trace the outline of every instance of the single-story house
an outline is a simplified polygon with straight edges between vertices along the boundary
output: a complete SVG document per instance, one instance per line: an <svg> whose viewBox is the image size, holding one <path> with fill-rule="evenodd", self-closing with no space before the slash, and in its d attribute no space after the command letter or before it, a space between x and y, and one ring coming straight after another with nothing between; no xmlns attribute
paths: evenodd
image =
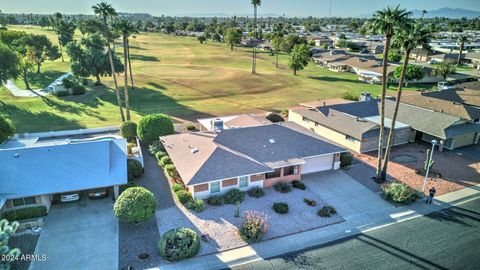
<svg viewBox="0 0 480 270"><path fill-rule="evenodd" d="M239 115L227 116L216 117L197 119L200 125L200 131L204 130L209 131L213 131L233 128L253 126L271 124L271 122L265 117L268 115L243 114Z"/></svg>
<svg viewBox="0 0 480 270"><path fill-rule="evenodd" d="M53 138L20 138L9 140L0 145L0 165L2 163L0 193L0 213L13 209L37 205L44 205L49 209L55 194L68 193L100 188L114 187L114 196L118 196L120 185L127 184L127 162L126 141L121 138L104 138L100 140L76 140Z"/></svg>
<svg viewBox="0 0 480 270"><path fill-rule="evenodd" d="M292 109L289 112L289 121L292 121L336 143L353 151L360 153L372 151L378 149L378 138L380 134L379 126L378 109L377 100L364 101L360 102L329 102L327 99L324 104L328 104L337 103L332 105L325 105L317 107L312 107ZM395 129L394 145L406 144L411 140L412 130L407 124L397 121ZM391 125L390 119L385 119L385 123L387 127ZM390 128L385 128L384 134L388 134Z"/></svg>
<svg viewBox="0 0 480 270"><path fill-rule="evenodd" d="M332 46L333 44L333 40L327 37L314 37L310 40L313 40L315 42L315 46L322 47L326 44L328 46Z"/></svg>
<svg viewBox="0 0 480 270"><path fill-rule="evenodd" d="M329 51L317 54L314 55L313 59L316 64L317 65L321 67L330 68L329 64L331 63L351 57L346 51L342 50L331 50Z"/></svg>
<svg viewBox="0 0 480 270"><path fill-rule="evenodd" d="M479 69L480 69L480 53L478 52L474 52L472 53L466 53L464 59L463 57L463 62L469 65L474 68Z"/></svg>
<svg viewBox="0 0 480 270"><path fill-rule="evenodd" d="M329 64L330 69L341 72L351 72L359 75L359 80L370 83L381 83L382 76L383 72L382 61L378 59L369 59L365 57L351 56L353 57L346 58L333 62ZM397 65L389 64L387 66L387 77L392 74Z"/></svg>
<svg viewBox="0 0 480 270"><path fill-rule="evenodd" d="M421 48L414 48L411 52L409 60L410 59L415 61L413 62L426 62L430 60L430 53L427 49Z"/></svg>
<svg viewBox="0 0 480 270"><path fill-rule="evenodd" d="M321 171L338 169L340 165L340 153L346 150L318 136L308 135L293 129L288 125L296 125L282 123L222 130L218 133L208 132L198 132L172 135L159 138L173 162L183 182L194 197L204 199L214 195L222 194L233 188L247 190L253 187L270 187L280 182L290 182L294 180L301 180L302 175Z"/></svg>

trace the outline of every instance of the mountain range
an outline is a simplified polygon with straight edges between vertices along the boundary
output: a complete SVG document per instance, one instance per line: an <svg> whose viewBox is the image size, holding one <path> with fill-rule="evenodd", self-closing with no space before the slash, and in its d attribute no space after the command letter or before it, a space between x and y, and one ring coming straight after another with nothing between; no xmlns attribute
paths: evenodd
<svg viewBox="0 0 480 270"><path fill-rule="evenodd" d="M469 19L473 18L478 17L480 16L480 11L467 9L457 8L453 8L445 7L440 9L432 10L427 10L427 12L424 16L425 18L444 17L455 19L465 17ZM422 12L422 10L414 9L416 10L412 10L413 14L413 17L418 18L422 17L423 10ZM368 14L364 14L358 17L364 18L368 18L370 17L374 14L372 13Z"/></svg>

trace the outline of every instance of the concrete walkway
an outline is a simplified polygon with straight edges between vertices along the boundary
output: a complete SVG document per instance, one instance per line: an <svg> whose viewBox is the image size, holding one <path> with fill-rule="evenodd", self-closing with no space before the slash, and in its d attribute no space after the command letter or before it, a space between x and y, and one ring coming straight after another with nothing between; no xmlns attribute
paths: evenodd
<svg viewBox="0 0 480 270"><path fill-rule="evenodd" d="M333 241L419 217L443 209L463 203L480 197L480 185L470 187L437 197L434 204L428 205L421 201L409 206L395 207L383 201L379 196L357 182L341 171L322 174L317 176L318 183L313 183L315 175L305 177L304 180L319 192L322 198L337 208L346 221L338 224L271 240L265 241L245 247L212 255L197 257L173 264L160 264L161 269L223 269L283 254L316 246ZM330 173L335 177L326 177ZM332 183L324 182L330 179Z"/></svg>
<svg viewBox="0 0 480 270"><path fill-rule="evenodd" d="M18 97L33 97L46 96L50 94L53 90L53 87L61 83L65 77L66 78L72 76L72 73L66 73L55 80L48 86L44 89L36 90L23 90L18 88L11 80L7 80L6 84L3 85L11 92L13 96Z"/></svg>

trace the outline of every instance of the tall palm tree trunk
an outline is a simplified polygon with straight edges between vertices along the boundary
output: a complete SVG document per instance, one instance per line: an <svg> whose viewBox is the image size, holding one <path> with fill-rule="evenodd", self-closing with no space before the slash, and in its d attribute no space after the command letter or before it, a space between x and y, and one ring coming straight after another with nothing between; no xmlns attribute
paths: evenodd
<svg viewBox="0 0 480 270"><path fill-rule="evenodd" d="M464 42L462 41L460 45L460 50L457 61L457 65L460 65L461 63L461 57L463 52L464 46Z"/></svg>
<svg viewBox="0 0 480 270"><path fill-rule="evenodd" d="M391 41L391 36L386 36L383 58L382 84L381 100L380 119L379 139L378 148L378 153L376 173L376 179L378 182L382 182L385 180L382 176L382 163L384 135L384 123L385 103L387 74L388 56L389 49Z"/></svg>
<svg viewBox="0 0 480 270"><path fill-rule="evenodd" d="M127 39L124 35L123 40L124 60L124 97L125 101L126 119L129 120L130 120L129 101L128 84L128 69L127 65L128 59L127 53L128 55L127 48Z"/></svg>
<svg viewBox="0 0 480 270"><path fill-rule="evenodd" d="M134 86L133 76L131 64L130 51L129 43L129 39L127 36L127 51L128 61L129 71L131 83L131 87L133 90Z"/></svg>
<svg viewBox="0 0 480 270"><path fill-rule="evenodd" d="M125 117L123 112L122 103L122 102L118 88L113 60L113 58L109 40L108 33L107 19L108 18L104 17L104 23L106 40L109 58L111 69L113 80L114 80L115 92L120 113L122 122L125 122Z"/></svg>
<svg viewBox="0 0 480 270"><path fill-rule="evenodd" d="M253 48L252 65L252 74L256 74L256 48L257 30L257 26L256 28L257 20L257 7L255 4L254 9L254 33Z"/></svg>
<svg viewBox="0 0 480 270"><path fill-rule="evenodd" d="M390 129L387 142L387 146L385 151L382 171L381 173L382 179L386 179L389 159L390 154L393 143L395 130L395 126L401 99L404 81L411 51L405 51L405 60L403 64L402 69L401 75L398 88L398 92L393 115Z"/></svg>

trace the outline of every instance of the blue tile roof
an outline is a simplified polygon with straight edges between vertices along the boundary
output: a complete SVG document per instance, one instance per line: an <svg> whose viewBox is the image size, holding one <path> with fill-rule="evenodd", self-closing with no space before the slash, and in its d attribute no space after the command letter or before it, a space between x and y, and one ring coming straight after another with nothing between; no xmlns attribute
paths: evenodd
<svg viewBox="0 0 480 270"><path fill-rule="evenodd" d="M0 172L0 194L10 199L29 196L81 190L127 184L127 160L125 140L121 139L111 140L86 142L55 145L54 144L20 148L0 149L0 164L2 168Z"/></svg>

